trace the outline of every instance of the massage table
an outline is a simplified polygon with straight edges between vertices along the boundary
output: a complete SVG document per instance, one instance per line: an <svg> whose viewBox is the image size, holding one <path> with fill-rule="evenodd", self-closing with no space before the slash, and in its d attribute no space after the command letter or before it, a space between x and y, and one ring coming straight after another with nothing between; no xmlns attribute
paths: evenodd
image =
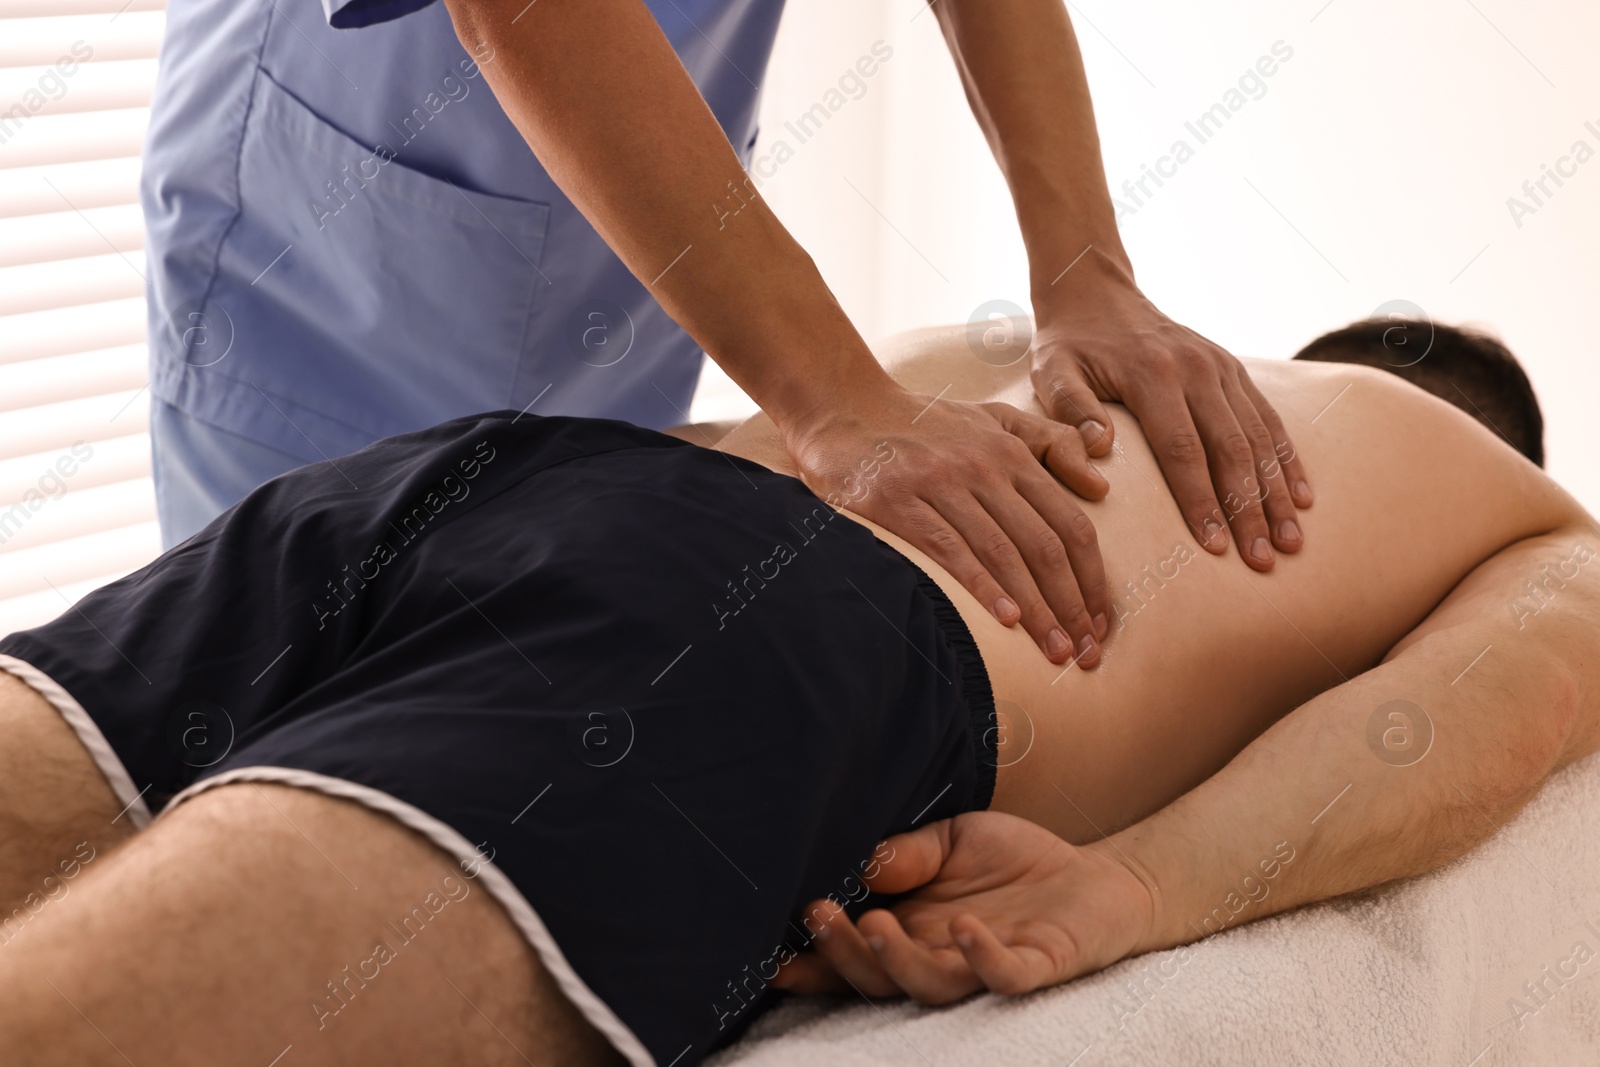
<svg viewBox="0 0 1600 1067"><path fill-rule="evenodd" d="M1478 848L1434 872L1223 931L1187 948L1146 954L1070 983L1019 998L975 996L943 1009L859 998L789 997L757 1021L741 1041L707 1061L715 1067L932 1067L971 1065L1075 1067L1272 1064L1288 1067L1383 1063L1422 1067L1600 1064L1600 919L1600 753L1556 773L1527 807Z"/></svg>

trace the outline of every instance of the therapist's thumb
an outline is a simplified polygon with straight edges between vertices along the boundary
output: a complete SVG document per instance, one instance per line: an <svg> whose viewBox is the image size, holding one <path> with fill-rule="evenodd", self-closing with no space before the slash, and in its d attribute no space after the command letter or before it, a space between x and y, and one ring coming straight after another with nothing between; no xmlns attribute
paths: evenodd
<svg viewBox="0 0 1600 1067"><path fill-rule="evenodd" d="M1062 482L1075 493L1087 499L1096 500L1104 498L1109 491L1110 485L1091 462L1081 431L1052 419L1021 411L1008 404L994 403L985 405L1006 429L1023 441L1032 453Z"/></svg>
<svg viewBox="0 0 1600 1067"><path fill-rule="evenodd" d="M1113 424L1108 413L1086 381L1079 375L1069 375L1053 369L1045 369L1035 373L1034 384L1042 404L1051 418L1076 428L1090 456L1103 456L1109 452L1113 441Z"/></svg>

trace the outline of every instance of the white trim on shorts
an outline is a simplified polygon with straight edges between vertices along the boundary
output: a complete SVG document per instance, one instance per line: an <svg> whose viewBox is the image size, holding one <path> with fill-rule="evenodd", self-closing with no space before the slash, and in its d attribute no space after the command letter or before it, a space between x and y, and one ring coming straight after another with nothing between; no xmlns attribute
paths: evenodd
<svg viewBox="0 0 1600 1067"><path fill-rule="evenodd" d="M496 867L452 827L412 805L370 786L301 769L272 766L239 767L196 782L171 798L163 812L205 790L225 784L248 781L284 784L359 803L421 834L456 859L464 871L476 868L483 887L506 911L562 992L579 1011L634 1067L656 1067L653 1056L620 1018L577 975L535 910L505 873ZM58 711L80 741L135 825L144 829L154 818L123 764L84 707L58 683L31 664L10 655L0 654L0 668L24 682Z"/></svg>
<svg viewBox="0 0 1600 1067"><path fill-rule="evenodd" d="M36 667L11 655L0 654L0 669L20 679L55 708L80 741L106 780L125 813L136 827L143 828L151 823L152 815L143 797L143 790L137 789L127 770L89 714L77 700L58 683Z"/></svg>

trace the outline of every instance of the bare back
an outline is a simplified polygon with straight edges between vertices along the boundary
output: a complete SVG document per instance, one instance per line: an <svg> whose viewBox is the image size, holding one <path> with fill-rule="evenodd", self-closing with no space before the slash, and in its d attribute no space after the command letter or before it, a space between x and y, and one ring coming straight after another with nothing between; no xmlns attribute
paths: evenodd
<svg viewBox="0 0 1600 1067"><path fill-rule="evenodd" d="M1275 405L1310 471L1317 502L1300 516L1306 546L1264 575L1252 572L1232 553L1209 556L1186 528L1136 420L1114 405L1116 447L1099 466L1113 488L1104 502L1081 502L1095 526L1117 606L1100 666L1090 671L1048 663L1022 629L1005 629L942 568L900 538L853 514L940 583L972 629L988 668L1004 728L994 809L1022 815L1075 842L1093 839L1147 816L1217 771L1260 732L1303 701L1375 665L1477 564L1511 542L1555 529L1571 505L1566 495L1532 465L1463 413L1390 375L1346 365L1251 360L1246 363L1261 391ZM879 358L906 387L954 400L1002 400L1039 413L1024 362L998 369L973 358L960 327L902 334L879 347ZM795 471L770 420L758 415L729 434L717 447L791 474Z"/></svg>

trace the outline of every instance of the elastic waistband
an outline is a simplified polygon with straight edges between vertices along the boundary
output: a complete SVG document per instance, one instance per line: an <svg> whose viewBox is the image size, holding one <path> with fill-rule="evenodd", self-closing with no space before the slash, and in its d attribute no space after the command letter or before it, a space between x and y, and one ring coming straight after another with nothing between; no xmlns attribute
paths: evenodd
<svg viewBox="0 0 1600 1067"><path fill-rule="evenodd" d="M975 769L975 782L970 810L986 810L991 803L996 782L998 761L998 736L994 698L988 673L976 643L958 610L941 587L919 567L907 560L919 576L915 587L931 602L938 627L957 660L959 677L957 681L968 717L968 728Z"/></svg>

